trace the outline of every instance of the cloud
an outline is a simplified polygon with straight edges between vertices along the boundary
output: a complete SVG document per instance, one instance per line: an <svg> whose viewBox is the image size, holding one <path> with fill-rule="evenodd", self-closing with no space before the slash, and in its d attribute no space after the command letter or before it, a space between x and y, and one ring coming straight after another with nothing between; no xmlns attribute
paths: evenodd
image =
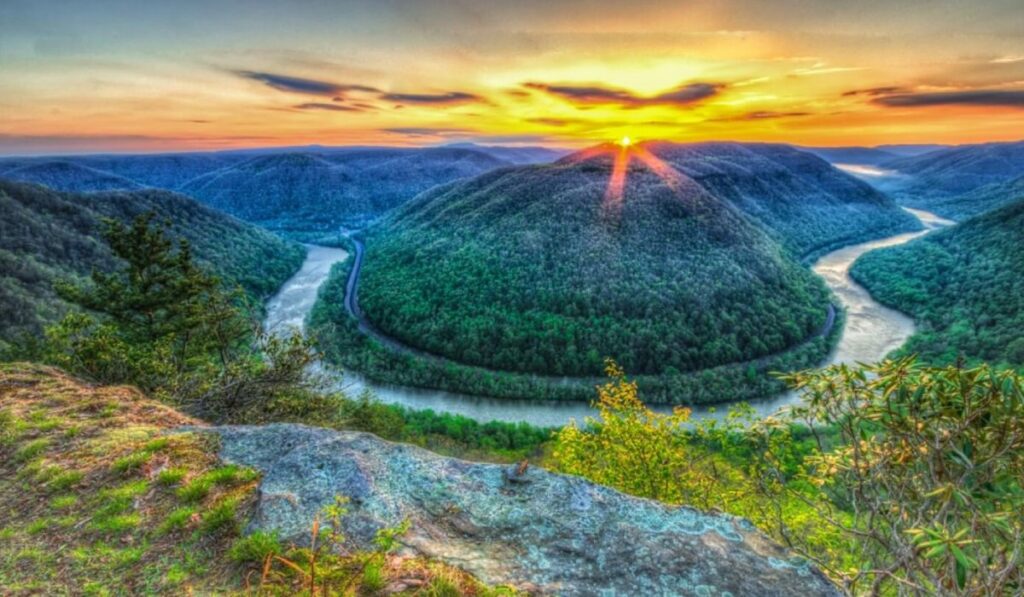
<svg viewBox="0 0 1024 597"><path fill-rule="evenodd" d="M302 110L321 110L328 111L351 112L359 112L364 110L353 106L348 106L332 103L309 102L300 104L294 106L294 108Z"/></svg>
<svg viewBox="0 0 1024 597"><path fill-rule="evenodd" d="M381 99L397 102L416 104L443 105L459 104L483 101L483 98L477 95L463 92L446 92L448 93L434 94L394 93L385 93L380 96Z"/></svg>
<svg viewBox="0 0 1024 597"><path fill-rule="evenodd" d="M245 78L263 83L272 88L282 91L314 95L331 96L340 96L348 91L378 92L377 88L355 84L341 84L325 81L257 71L235 70L235 74Z"/></svg>
<svg viewBox="0 0 1024 597"><path fill-rule="evenodd" d="M882 87L878 87L852 90L844 92L842 95L843 97L864 96L872 96L889 95L899 93L905 93L909 91L907 88L896 86L886 86Z"/></svg>
<svg viewBox="0 0 1024 597"><path fill-rule="evenodd" d="M791 112L768 111L753 111L739 116L734 119L739 120L760 120L799 117L810 116L811 112L789 111Z"/></svg>
<svg viewBox="0 0 1024 597"><path fill-rule="evenodd" d="M992 90L980 89L976 90L941 92L917 93L904 93L880 96L873 99L873 103L889 107L920 107L946 105L984 106L994 106L1024 108L1024 90Z"/></svg>
<svg viewBox="0 0 1024 597"><path fill-rule="evenodd" d="M652 96L640 96L627 90L593 85L580 86L568 85L554 85L532 82L527 82L524 87L545 92L574 103L587 105L610 104L632 107L638 107L662 105L681 106L695 103L718 94L726 85L719 83L707 83L701 82L685 84L665 93Z"/></svg>
<svg viewBox="0 0 1024 597"><path fill-rule="evenodd" d="M414 137L441 137L462 136L475 134L477 132L472 130L463 128L423 127L395 127L391 128L380 129L382 132L402 135Z"/></svg>

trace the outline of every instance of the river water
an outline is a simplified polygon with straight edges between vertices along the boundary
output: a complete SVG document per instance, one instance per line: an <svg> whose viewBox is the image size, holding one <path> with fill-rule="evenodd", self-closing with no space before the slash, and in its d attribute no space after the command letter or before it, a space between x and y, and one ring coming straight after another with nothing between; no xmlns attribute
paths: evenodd
<svg viewBox="0 0 1024 597"><path fill-rule="evenodd" d="M880 304L849 277L849 269L859 256L873 249L902 244L952 222L921 210L908 210L919 218L926 227L925 231L903 234L839 249L820 258L812 267L826 282L846 310L846 322L841 338L826 364L877 361L903 344L915 329L913 319ZM374 382L352 372L342 373L326 366L320 366L320 371L329 376L338 387L353 396L368 389L382 402L400 404L411 408L456 413L481 421L523 421L540 426L562 426L572 419L580 420L596 412L586 403L570 402L504 400ZM347 258L348 252L337 248L310 246L306 260L300 269L267 304L266 328L271 331L284 331L290 328L303 329L306 318L315 302L319 286L325 281L332 265ZM798 400L798 395L788 392L772 398L750 403L759 413L766 416ZM721 417L726 409L720 404L713 412L700 406L693 409L693 417Z"/></svg>

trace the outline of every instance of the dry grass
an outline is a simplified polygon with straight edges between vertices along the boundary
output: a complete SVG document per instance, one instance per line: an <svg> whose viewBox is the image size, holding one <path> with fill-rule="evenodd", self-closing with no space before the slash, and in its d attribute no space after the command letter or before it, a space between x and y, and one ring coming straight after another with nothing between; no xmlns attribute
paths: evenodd
<svg viewBox="0 0 1024 597"><path fill-rule="evenodd" d="M201 433L167 433L175 427L204 424L148 398L132 388L91 386L50 367L20 363L0 365L0 595L70 594L79 595L212 594L310 595L307 579L310 549L299 546L277 546L278 562L289 561L294 567L232 557L232 546L252 541L239 539L239 528L252 509L258 475L253 471L219 462L215 436ZM466 573L441 563L383 552L349 552L342 546L314 555L322 579L315 595L348 595L487 596L515 594L506 589L490 589Z"/></svg>
<svg viewBox="0 0 1024 597"><path fill-rule="evenodd" d="M221 557L237 534L238 523L251 506L257 476L248 470L224 474L212 437L198 433L165 434L170 428L201 423L149 399L129 387L92 387L53 369L24 364L0 365L0 585L9 593L119 594L205 592L238 586L238 569ZM200 495L183 495L184 489L199 482L208 485Z"/></svg>

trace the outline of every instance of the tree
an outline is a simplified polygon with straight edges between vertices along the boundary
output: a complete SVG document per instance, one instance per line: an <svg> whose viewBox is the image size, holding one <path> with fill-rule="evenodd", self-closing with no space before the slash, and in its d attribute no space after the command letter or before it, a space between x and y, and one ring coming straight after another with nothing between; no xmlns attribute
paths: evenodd
<svg viewBox="0 0 1024 597"><path fill-rule="evenodd" d="M127 226L117 221L106 221L103 237L123 266L111 273L93 272L90 284L63 283L59 292L88 311L70 313L62 322L47 329L47 360L98 382L130 383L185 408L197 416L220 422L264 422L275 420L332 421L339 409L338 396L324 394L321 380L309 374L308 367L315 358L311 344L299 334L284 338L265 335L251 319L241 291L225 289L220 280L195 263L186 240L172 241L167 225L153 223L153 214L143 214Z"/></svg>
<svg viewBox="0 0 1024 597"><path fill-rule="evenodd" d="M116 329L118 336L125 344L160 355L160 362L139 362L140 367L150 367L154 374L169 367L179 373L190 367L203 367L212 356L224 367L230 359L232 350L243 346L252 329L241 308L244 298L242 292L225 290L220 280L195 263L189 243L184 238L175 242L170 238L168 226L155 224L152 212L137 216L129 227L116 220L105 220L103 237L116 257L124 263L123 267L110 273L93 271L90 284L61 283L57 291L65 298L98 315ZM159 378L146 381L142 370L136 368L136 379L146 389L152 389L160 383Z"/></svg>

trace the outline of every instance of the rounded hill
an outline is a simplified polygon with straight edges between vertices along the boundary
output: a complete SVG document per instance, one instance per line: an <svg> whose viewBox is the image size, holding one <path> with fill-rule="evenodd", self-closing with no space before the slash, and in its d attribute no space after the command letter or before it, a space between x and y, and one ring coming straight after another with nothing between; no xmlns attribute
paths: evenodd
<svg viewBox="0 0 1024 597"><path fill-rule="evenodd" d="M407 345L457 362L499 370L550 375L585 376L601 374L603 357L613 357L632 374L670 374L756 359L791 349L816 336L825 322L830 298L824 284L749 217L641 147L627 151L600 146L550 165L506 168L439 188L417 197L368 231L358 299L364 313L379 331Z"/></svg>

